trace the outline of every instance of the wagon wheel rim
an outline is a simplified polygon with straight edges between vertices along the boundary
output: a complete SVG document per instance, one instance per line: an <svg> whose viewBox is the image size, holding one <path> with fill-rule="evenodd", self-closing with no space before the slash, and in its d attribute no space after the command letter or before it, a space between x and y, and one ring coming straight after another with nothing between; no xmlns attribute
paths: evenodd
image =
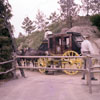
<svg viewBox="0 0 100 100"><path fill-rule="evenodd" d="M45 58L39 58L38 61L38 66L41 67L47 67L47 59ZM46 69L39 69L40 74L41 73L45 73Z"/></svg>
<svg viewBox="0 0 100 100"><path fill-rule="evenodd" d="M82 59L80 58L62 58L62 68L76 68L80 69L82 66ZM76 52L71 50L66 52L62 55L65 56L78 56L80 55ZM74 75L78 73L78 71L72 71L64 70L65 73L69 75Z"/></svg>

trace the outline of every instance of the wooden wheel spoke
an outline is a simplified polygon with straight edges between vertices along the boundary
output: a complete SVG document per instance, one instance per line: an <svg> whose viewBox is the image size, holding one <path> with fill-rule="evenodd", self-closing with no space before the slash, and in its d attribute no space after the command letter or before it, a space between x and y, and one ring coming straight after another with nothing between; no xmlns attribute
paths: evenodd
<svg viewBox="0 0 100 100"><path fill-rule="evenodd" d="M69 58L67 59L68 61L64 63L63 63L66 59L63 58L62 60L63 60L62 64L62 68L75 68L73 69L78 68L79 70L82 66L82 60L79 58ZM63 54L63 56L78 56L80 55L76 52L71 50L72 51L68 51ZM74 71L64 70L65 73L71 75L77 74L78 72L79 71Z"/></svg>
<svg viewBox="0 0 100 100"><path fill-rule="evenodd" d="M38 61L38 66L41 67L47 67L47 59L45 58L39 58ZM39 69L39 72L44 73L45 73L46 70L44 69Z"/></svg>

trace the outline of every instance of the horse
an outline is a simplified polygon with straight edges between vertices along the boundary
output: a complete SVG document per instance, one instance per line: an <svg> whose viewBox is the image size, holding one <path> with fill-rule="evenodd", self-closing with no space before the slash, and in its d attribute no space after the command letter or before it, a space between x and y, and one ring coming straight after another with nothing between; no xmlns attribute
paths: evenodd
<svg viewBox="0 0 100 100"><path fill-rule="evenodd" d="M46 55L45 51L37 50L30 48L28 48L25 52L24 50L24 54L23 52L24 56L42 56ZM38 59L39 58L25 58L26 60L26 65L29 66L30 64L30 62L31 60L34 67L35 63Z"/></svg>

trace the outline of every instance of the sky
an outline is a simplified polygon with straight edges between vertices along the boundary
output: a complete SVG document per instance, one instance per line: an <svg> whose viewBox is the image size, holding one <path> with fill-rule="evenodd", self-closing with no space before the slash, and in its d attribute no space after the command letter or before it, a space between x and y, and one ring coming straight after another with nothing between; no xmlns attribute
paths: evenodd
<svg viewBox="0 0 100 100"><path fill-rule="evenodd" d="M53 12L55 12L53 11L59 12L59 8L60 8L59 4L57 2L60 0L34 0L36 1L32 0L9 0L9 2L12 7L12 11L13 17L11 19L11 24L14 25L14 36L17 37L18 37L19 32L22 32L20 33L25 34L24 30L21 28L23 20L24 20L24 18L28 16L31 20L34 20L36 16L38 10L42 11L46 16L47 17ZM74 0L78 3L81 1L79 0Z"/></svg>

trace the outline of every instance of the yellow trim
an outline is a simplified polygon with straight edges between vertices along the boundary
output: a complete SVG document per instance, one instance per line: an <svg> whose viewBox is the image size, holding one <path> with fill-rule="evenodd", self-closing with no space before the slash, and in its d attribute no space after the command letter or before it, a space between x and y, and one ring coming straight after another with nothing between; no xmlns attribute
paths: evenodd
<svg viewBox="0 0 100 100"><path fill-rule="evenodd" d="M39 58L38 61L38 66L41 67L47 67L47 61L48 63L47 58ZM44 69L39 69L39 72L44 73L45 73L46 70Z"/></svg>

